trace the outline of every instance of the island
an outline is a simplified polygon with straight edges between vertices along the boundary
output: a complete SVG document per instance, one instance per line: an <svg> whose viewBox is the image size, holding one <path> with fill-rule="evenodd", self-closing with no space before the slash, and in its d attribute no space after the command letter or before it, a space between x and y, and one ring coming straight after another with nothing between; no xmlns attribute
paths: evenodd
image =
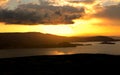
<svg viewBox="0 0 120 75"><path fill-rule="evenodd" d="M99 44L117 44L115 42L109 41L104 41Z"/></svg>
<svg viewBox="0 0 120 75"><path fill-rule="evenodd" d="M85 37L66 37L54 35L49 34L45 34L34 32L30 32L28 33L0 33L0 49L9 49L24 48L52 48L59 47L57 48L62 47L69 47L84 46L89 46L93 44L71 44L71 42L93 42L100 41L98 42L105 41L119 41L110 37L105 36L101 36Z"/></svg>

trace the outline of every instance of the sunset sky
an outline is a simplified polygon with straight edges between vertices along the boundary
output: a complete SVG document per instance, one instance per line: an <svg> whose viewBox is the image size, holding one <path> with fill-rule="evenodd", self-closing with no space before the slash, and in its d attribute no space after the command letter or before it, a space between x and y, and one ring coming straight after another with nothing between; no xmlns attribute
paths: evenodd
<svg viewBox="0 0 120 75"><path fill-rule="evenodd" d="M0 0L0 31L1 33L6 32L37 32L46 33L64 36L94 36L98 35L109 36L120 36L120 0Z"/></svg>

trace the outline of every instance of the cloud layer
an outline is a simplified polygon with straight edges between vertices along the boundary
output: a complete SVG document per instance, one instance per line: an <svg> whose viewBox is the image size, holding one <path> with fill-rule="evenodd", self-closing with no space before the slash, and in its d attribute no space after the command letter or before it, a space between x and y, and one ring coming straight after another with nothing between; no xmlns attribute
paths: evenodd
<svg viewBox="0 0 120 75"><path fill-rule="evenodd" d="M36 0L35 2L39 1L39 3L37 4L32 3L24 4L23 3L21 4L22 5L18 4L19 6L13 10L4 9L0 8L0 22L3 22L7 24L16 24L29 25L46 24L46 25L49 24L55 25L58 24L72 24L73 22L72 20L82 17L87 16L87 17L91 16L92 10L93 11L95 11L95 14L92 14L92 17L89 18L95 17L93 18L103 18L111 20L119 20L120 18L120 4L116 5L106 6L104 7L100 7L100 5L101 4L95 4L96 1L99 1L97 0ZM0 0L0 6L4 6L5 4L9 2L9 0ZM81 5L81 6L76 7L72 6L72 2L74 6L74 4ZM15 0L16 2L21 3L20 0L16 0ZM101 8L95 9L94 9L95 7L99 7ZM86 12L86 10L91 10L88 12ZM100 9L102 11L97 11ZM110 2L108 1L106 0L106 2ZM24 0L21 0L22 1L24 2ZM29 1L32 2L32 0ZM117 1L118 0L114 1L117 2ZM94 4L96 5L91 5Z"/></svg>
<svg viewBox="0 0 120 75"><path fill-rule="evenodd" d="M97 17L111 19L116 19L116 20L120 19L120 4L116 5L115 5L104 7L104 9L96 14Z"/></svg>
<svg viewBox="0 0 120 75"><path fill-rule="evenodd" d="M44 24L71 24L73 23L72 20L78 18L80 18L84 12L84 9L82 8L75 8L71 6L55 6L51 4L53 3L49 0L40 0L40 5L29 3L30 4L25 4L19 5L16 9L12 10L4 9L0 9L0 22L4 22L8 24L21 24L25 25L25 24L29 25ZM2 1L1 0L2 4L6 4L4 3L9 1L8 0L4 1L6 0ZM19 1L20 0L16 1L19 2Z"/></svg>
<svg viewBox="0 0 120 75"><path fill-rule="evenodd" d="M95 0L68 0L68 2L77 3L81 3L90 4L95 2Z"/></svg>
<svg viewBox="0 0 120 75"><path fill-rule="evenodd" d="M0 7L2 7L10 0L0 0Z"/></svg>
<svg viewBox="0 0 120 75"><path fill-rule="evenodd" d="M63 7L59 6L43 5L38 5L28 4L24 4L26 5L21 5L14 10L10 10L2 9L0 11L0 21L3 22L7 23L8 24L29 24L27 25L31 24L30 25L34 24L32 25L37 24L69 24L73 23L72 20L77 18L81 17L82 13L84 13L84 9L80 8L82 9L73 8L75 7L65 6Z"/></svg>

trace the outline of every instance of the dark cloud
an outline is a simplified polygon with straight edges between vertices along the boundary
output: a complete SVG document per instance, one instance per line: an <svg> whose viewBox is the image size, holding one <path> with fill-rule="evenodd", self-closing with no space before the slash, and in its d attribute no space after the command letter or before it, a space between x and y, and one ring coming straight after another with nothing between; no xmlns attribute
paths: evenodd
<svg viewBox="0 0 120 75"><path fill-rule="evenodd" d="M76 3L80 3L91 4L95 2L95 0L69 0L69 2Z"/></svg>
<svg viewBox="0 0 120 75"><path fill-rule="evenodd" d="M72 20L78 18L82 16L82 13L84 13L84 9L82 8L78 9L73 7L67 6L59 6L43 5L39 5L27 4L25 5L21 5L14 10L10 10L2 9L0 11L0 22L4 22L8 24L26 24L30 25L39 24L69 24L73 23Z"/></svg>
<svg viewBox="0 0 120 75"><path fill-rule="evenodd" d="M8 24L36 24L38 23L36 22L40 20L37 20L41 18L34 13L36 12L29 12L27 11L23 12L25 11L13 10L15 11L9 10L0 10L0 21L3 22L7 23Z"/></svg>
<svg viewBox="0 0 120 75"><path fill-rule="evenodd" d="M119 20L120 18L120 4L116 5L114 5L105 7L104 9L96 14L94 15L100 18L104 18L108 19Z"/></svg>

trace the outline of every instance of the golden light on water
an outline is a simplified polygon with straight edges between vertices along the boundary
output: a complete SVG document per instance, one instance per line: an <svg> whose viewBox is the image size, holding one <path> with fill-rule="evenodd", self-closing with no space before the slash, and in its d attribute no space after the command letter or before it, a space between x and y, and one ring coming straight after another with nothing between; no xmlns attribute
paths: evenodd
<svg viewBox="0 0 120 75"><path fill-rule="evenodd" d="M57 51L52 51L51 54L54 55L52 54L57 55L65 55L65 53L61 51L59 51L55 50Z"/></svg>
<svg viewBox="0 0 120 75"><path fill-rule="evenodd" d="M71 51L67 52L58 50L52 50L54 51L50 51L49 54L54 55L69 55L77 53L75 51Z"/></svg>

